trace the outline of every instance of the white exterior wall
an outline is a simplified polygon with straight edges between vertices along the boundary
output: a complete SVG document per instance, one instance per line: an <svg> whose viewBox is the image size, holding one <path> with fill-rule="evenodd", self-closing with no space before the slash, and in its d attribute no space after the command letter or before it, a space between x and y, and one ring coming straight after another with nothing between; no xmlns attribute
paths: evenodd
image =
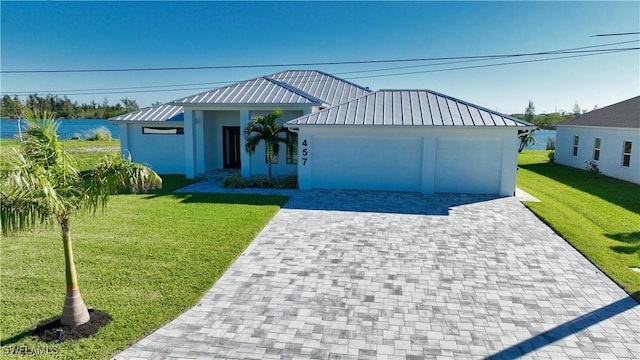
<svg viewBox="0 0 640 360"><path fill-rule="evenodd" d="M600 158L597 162L600 170L605 175L631 182L640 184L640 129L584 126L558 126L556 134L556 145L555 156L558 163L576 168L585 169L588 162L593 159L595 138L601 138ZM629 167L622 167L624 141L632 141L632 149ZM573 156L573 143L575 135L579 136L578 152L577 156Z"/></svg>
<svg viewBox="0 0 640 360"><path fill-rule="evenodd" d="M246 154L249 161L249 166L247 166L249 170L248 176L259 175L266 175L268 172L268 165L266 162L266 150L265 143L263 142L258 145L254 154L250 155ZM272 175L294 175L297 171L297 164L286 164L286 154L287 150L285 145L281 143L277 164L272 164ZM288 121L304 115L302 110L296 111L291 110L289 111L284 111L278 122L281 126ZM253 110L249 112L249 119L269 114L271 110ZM244 145L244 132L246 125L241 129L242 142ZM240 152L246 153L243 145ZM245 169L244 159L243 159L242 168ZM244 172L242 176L246 176Z"/></svg>
<svg viewBox="0 0 640 360"><path fill-rule="evenodd" d="M255 175L266 175L268 171L265 159L265 149L264 144L260 144L256 150L256 153L250 156L244 149L244 131L251 117L266 115L277 108L283 110L282 123L308 113L312 110L312 106L282 104L282 106L254 105L235 106L229 105L185 105L184 122L185 132L184 136L185 174L187 178L194 178L211 170L223 168L223 157L222 126L239 126L241 133L241 174L246 178ZM297 164L286 164L286 146L281 145L278 164L272 164L272 171L274 175L287 175L296 174Z"/></svg>
<svg viewBox="0 0 640 360"><path fill-rule="evenodd" d="M142 127L183 127L183 122L165 122L159 123L141 122L139 123L130 123L120 124L121 152L123 156L127 156L131 153L132 161L148 165L155 171L160 174L185 174L184 135L180 134L142 134Z"/></svg>
<svg viewBox="0 0 640 360"><path fill-rule="evenodd" d="M517 132L515 128L422 127L360 126L301 126L299 132L299 187L303 189L320 188L381 190L394 191L415 191L425 193L444 192L497 194L510 197L514 194L517 163Z"/></svg>

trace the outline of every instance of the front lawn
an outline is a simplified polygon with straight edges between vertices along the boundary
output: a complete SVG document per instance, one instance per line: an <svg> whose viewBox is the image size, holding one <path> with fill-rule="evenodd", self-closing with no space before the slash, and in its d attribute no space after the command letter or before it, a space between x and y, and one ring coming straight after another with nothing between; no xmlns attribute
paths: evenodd
<svg viewBox="0 0 640 360"><path fill-rule="evenodd" d="M24 358L24 354L9 355L12 351L50 352L33 358L99 359L109 358L194 306L286 201L286 197L221 194L170 194L171 190L187 183L184 177L165 176L165 190L145 195L119 195L111 198L106 213L95 216L83 215L73 219L71 225L80 289L87 306L109 313L114 320L96 334L85 340L56 343L40 343L30 338L26 333L40 322L60 314L65 294L64 261L59 230L55 228L1 239L1 284L0 333L3 358Z"/></svg>
<svg viewBox="0 0 640 360"><path fill-rule="evenodd" d="M547 151L525 150L519 156L519 168L517 178L518 187L538 198L542 203L527 202L526 205L572 245L588 258L636 299L640 301L640 273L632 271L631 267L640 268L640 185L604 176L591 177L586 171L561 165L548 163Z"/></svg>

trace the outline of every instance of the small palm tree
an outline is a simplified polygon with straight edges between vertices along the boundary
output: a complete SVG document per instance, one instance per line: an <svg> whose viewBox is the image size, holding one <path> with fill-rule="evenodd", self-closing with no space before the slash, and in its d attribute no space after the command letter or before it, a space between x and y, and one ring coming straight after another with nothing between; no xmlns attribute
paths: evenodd
<svg viewBox="0 0 640 360"><path fill-rule="evenodd" d="M277 119L282 115L282 111L276 109L268 115L251 119L244 131L245 139L245 149L250 155L254 154L256 149L260 142L264 141L265 144L268 168L268 179L271 180L272 174L272 166L273 158L278 156L280 147L280 143L284 143L287 147L292 147L296 145L286 135L290 130L278 124Z"/></svg>
<svg viewBox="0 0 640 360"><path fill-rule="evenodd" d="M532 130L532 131L519 135L520 143L518 150L518 152L522 152L526 146L530 145L534 145L536 142L534 135L533 135L536 130Z"/></svg>
<svg viewBox="0 0 640 360"><path fill-rule="evenodd" d="M75 169L73 159L63 150L57 136L58 125L51 113L44 113L41 119L29 112L25 117L28 124L25 139L16 155L10 170L0 174L0 193L1 199L0 220L2 235L7 235L32 229L39 225L56 223L60 226L64 253L67 291L60 322L64 325L78 326L89 321L89 314L80 294L74 260L70 230L71 215L81 210L96 211L99 206L103 211L109 196L119 190L128 189L133 192L161 187L162 180L155 172L143 165L132 163L130 159L123 159L119 156L107 157L93 170L84 174Z"/></svg>

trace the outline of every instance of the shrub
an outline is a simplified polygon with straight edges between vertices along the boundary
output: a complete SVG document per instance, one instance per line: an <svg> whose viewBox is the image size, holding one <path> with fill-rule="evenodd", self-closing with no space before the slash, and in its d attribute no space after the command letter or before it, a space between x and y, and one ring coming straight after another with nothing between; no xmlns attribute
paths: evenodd
<svg viewBox="0 0 640 360"><path fill-rule="evenodd" d="M246 179L243 178L241 174L233 174L223 179L220 185L225 188L244 188L246 184Z"/></svg>
<svg viewBox="0 0 640 360"><path fill-rule="evenodd" d="M265 176L253 176L248 180L244 178L239 174L234 174L223 179L220 185L225 188L266 188L289 189L298 189L297 175L284 176L273 178L270 180Z"/></svg>
<svg viewBox="0 0 640 360"><path fill-rule="evenodd" d="M547 140L546 146L546 150L555 150L555 138L551 137L548 137Z"/></svg>
<svg viewBox="0 0 640 360"><path fill-rule="evenodd" d="M584 162L588 165L585 168L585 169L591 176L592 177L597 177L601 172L599 169L597 162L594 160L590 160L592 161L586 161Z"/></svg>
<svg viewBox="0 0 640 360"><path fill-rule="evenodd" d="M90 130L87 135L86 140L93 141L108 141L112 140L112 135L110 131L110 130L103 126L99 127L100 128Z"/></svg>
<svg viewBox="0 0 640 360"><path fill-rule="evenodd" d="M553 151L548 154L549 163L554 164L556 158L555 157L555 151Z"/></svg>

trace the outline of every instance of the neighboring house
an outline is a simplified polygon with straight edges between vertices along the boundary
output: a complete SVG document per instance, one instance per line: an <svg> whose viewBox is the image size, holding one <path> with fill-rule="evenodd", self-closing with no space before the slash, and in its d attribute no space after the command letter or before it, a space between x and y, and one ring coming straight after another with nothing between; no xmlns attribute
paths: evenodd
<svg viewBox="0 0 640 360"><path fill-rule="evenodd" d="M606 175L631 182L640 184L640 95L633 98L599 109L581 115L573 119L564 121L557 124L555 157L558 163L578 168L585 169L592 160L596 162L600 171Z"/></svg>
<svg viewBox="0 0 640 360"><path fill-rule="evenodd" d="M274 175L298 174L300 188L364 189L397 191L483 193L510 196L514 194L517 163L518 133L535 129L531 124L445 95L425 90L388 90L372 92L368 89L319 71L285 71L241 82L177 100L166 104L109 119L120 127L122 153L131 153L133 161L150 164L157 172L184 174L189 178L198 177L212 170L238 167L244 177L267 174L266 148L262 144L251 157L244 149L243 131L251 118L265 115L277 108L284 111L280 121L292 131L288 134L297 140L297 148L282 148L273 168Z"/></svg>

